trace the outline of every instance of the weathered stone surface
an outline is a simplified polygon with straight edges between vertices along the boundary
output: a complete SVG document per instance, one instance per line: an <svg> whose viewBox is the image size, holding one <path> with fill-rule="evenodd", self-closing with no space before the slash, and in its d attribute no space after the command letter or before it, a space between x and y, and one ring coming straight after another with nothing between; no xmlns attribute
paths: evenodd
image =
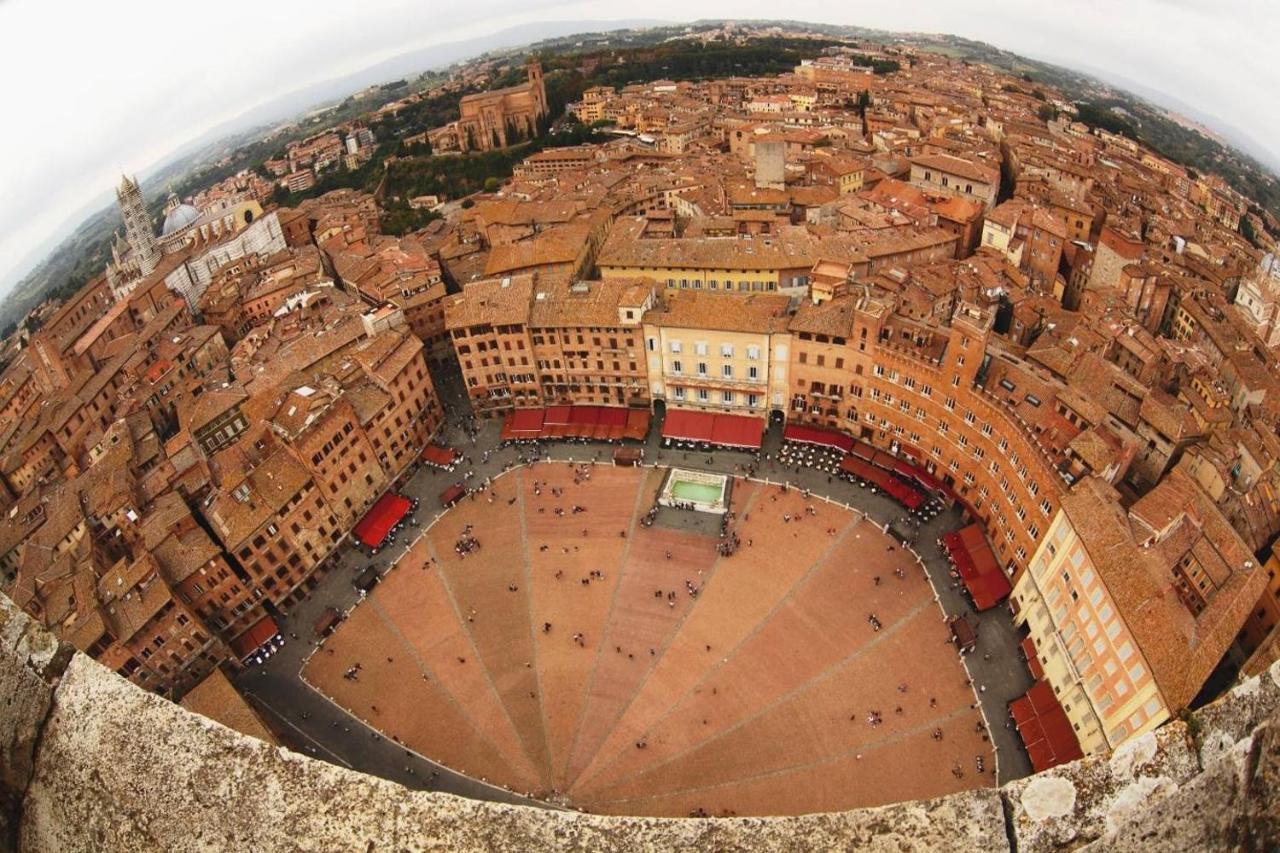
<svg viewBox="0 0 1280 853"><path fill-rule="evenodd" d="M1100 851L1139 850L1158 853L1193 850L1273 850L1280 846L1280 810L1275 803L1280 784L1280 720L1275 718L1222 754L1198 776L1171 792L1127 813L1125 821L1110 829L1105 836L1083 849Z"/></svg>
<svg viewBox="0 0 1280 853"><path fill-rule="evenodd" d="M1195 776L1199 769L1196 753L1189 743L1181 723L1130 740L1108 758L1092 758L1059 767L1035 776L1007 784L1003 789L1020 852L1069 849L1091 842L1124 823L1130 813L1176 790L1179 784Z"/></svg>
<svg viewBox="0 0 1280 853"><path fill-rule="evenodd" d="M24 793L31 778L37 741L52 704L53 689L51 683L56 678L58 665L62 662L58 643L4 597L0 595L0 850L11 848L17 832L17 817Z"/></svg>
<svg viewBox="0 0 1280 853"><path fill-rule="evenodd" d="M873 850L1007 850L1001 800L994 790L981 790L939 800L842 813L785 818L696 820L604 817L475 802L446 795L411 792L395 784L296 755L243 736L138 689L82 656L75 656L57 692L54 712L47 724L23 818L21 844L30 851L147 850L592 850L798 850L855 848Z"/></svg>
<svg viewBox="0 0 1280 853"><path fill-rule="evenodd" d="M1050 819L1066 817L1074 812L1077 793L1074 783L1069 779L1059 776L1045 776L1031 780L1021 793L1019 803L1029 819L1037 823Z"/></svg>
<svg viewBox="0 0 1280 853"><path fill-rule="evenodd" d="M1224 699L1195 712L1190 723L1190 732L1200 751L1201 765L1207 767L1263 722L1280 710L1280 661L1276 661L1265 673L1246 680L1232 689Z"/></svg>

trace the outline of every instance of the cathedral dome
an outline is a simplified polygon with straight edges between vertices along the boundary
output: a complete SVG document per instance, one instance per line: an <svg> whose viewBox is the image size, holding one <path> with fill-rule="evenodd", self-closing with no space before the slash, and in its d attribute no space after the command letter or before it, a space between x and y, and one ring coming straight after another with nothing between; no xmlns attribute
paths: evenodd
<svg viewBox="0 0 1280 853"><path fill-rule="evenodd" d="M199 213L194 207L188 204L181 204L168 213L164 221L162 231L162 236L167 236L182 231L196 222L199 218Z"/></svg>

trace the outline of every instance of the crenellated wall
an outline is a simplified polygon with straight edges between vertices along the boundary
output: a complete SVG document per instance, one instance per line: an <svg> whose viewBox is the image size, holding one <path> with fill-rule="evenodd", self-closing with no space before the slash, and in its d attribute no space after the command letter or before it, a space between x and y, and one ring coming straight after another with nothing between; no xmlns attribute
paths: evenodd
<svg viewBox="0 0 1280 853"><path fill-rule="evenodd" d="M676 819L607 817L494 804L416 791L255 741L139 689L81 654L72 653L0 596L0 850L60 851L225 850L672 850L994 850L1043 851L1073 849L1158 850L1263 849L1280 841L1280 663L1191 718L1129 742L1111 758L1081 761L996 789L983 789L934 800L840 813L778 818Z"/></svg>

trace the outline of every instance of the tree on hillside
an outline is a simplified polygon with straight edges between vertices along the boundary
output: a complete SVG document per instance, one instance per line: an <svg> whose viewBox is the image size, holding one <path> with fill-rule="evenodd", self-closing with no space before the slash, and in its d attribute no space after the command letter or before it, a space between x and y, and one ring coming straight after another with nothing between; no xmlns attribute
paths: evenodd
<svg viewBox="0 0 1280 853"><path fill-rule="evenodd" d="M1264 247L1256 232L1250 219L1246 216L1241 218L1240 223L1240 233L1250 244L1259 249L1263 249Z"/></svg>

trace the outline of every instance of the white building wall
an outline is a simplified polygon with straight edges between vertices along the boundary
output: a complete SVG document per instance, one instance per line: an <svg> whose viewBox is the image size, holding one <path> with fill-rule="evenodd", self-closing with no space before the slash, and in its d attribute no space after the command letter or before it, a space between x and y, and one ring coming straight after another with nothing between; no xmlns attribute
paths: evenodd
<svg viewBox="0 0 1280 853"><path fill-rule="evenodd" d="M198 257L192 258L169 274L165 280L166 286L182 294L191 310L195 311L199 301L218 269L233 261L251 254L264 257L286 249L286 243L275 211L254 222L234 237L209 249Z"/></svg>

